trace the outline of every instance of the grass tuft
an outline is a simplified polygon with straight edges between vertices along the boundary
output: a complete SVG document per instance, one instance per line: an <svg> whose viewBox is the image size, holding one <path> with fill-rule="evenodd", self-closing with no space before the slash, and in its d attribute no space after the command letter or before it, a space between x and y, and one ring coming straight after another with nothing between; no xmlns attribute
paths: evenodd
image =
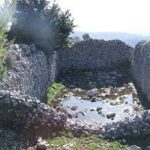
<svg viewBox="0 0 150 150"><path fill-rule="evenodd" d="M54 82L48 89L47 96L47 103L50 104L54 99L57 94L60 93L60 92L64 87L65 86L60 83L58 83Z"/></svg>
<svg viewBox="0 0 150 150"><path fill-rule="evenodd" d="M121 143L116 141L112 142L113 141L106 140L95 135L89 135L78 137L80 138L74 137L70 132L68 135L68 132L65 136L65 134L61 136L53 138L50 138L46 141L50 144L51 150L61 150L65 149L74 150L106 150L127 150L127 146L126 145L122 145Z"/></svg>

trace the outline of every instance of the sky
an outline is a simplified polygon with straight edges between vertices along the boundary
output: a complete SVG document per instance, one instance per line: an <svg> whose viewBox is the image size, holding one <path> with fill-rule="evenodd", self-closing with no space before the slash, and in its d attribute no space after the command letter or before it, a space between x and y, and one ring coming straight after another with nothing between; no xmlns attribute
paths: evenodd
<svg viewBox="0 0 150 150"><path fill-rule="evenodd" d="M146 35L150 34L150 0L57 0L58 3L62 9L63 10L71 9L70 10L70 11L74 19L74 21L77 26L75 29L76 31L91 32L122 32L138 34Z"/></svg>
<svg viewBox="0 0 150 150"><path fill-rule="evenodd" d="M150 35L150 0L56 0L56 1L62 9L62 10L66 10L69 9L74 19L74 22L77 26L74 31L91 32L122 32L138 34L146 35ZM4 0L0 0L0 5L2 4Z"/></svg>
<svg viewBox="0 0 150 150"><path fill-rule="evenodd" d="M0 0L0 4L1 6L4 2L4 0Z"/></svg>

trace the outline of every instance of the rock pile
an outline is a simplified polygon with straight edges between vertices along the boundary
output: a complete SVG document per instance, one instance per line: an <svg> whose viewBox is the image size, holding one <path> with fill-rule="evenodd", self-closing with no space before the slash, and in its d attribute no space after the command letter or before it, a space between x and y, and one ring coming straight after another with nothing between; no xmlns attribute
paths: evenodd
<svg viewBox="0 0 150 150"><path fill-rule="evenodd" d="M103 129L99 132L102 132L103 135L107 137L115 139L117 138L134 137L140 137L145 136L150 134L150 129L149 131L150 126L150 122L149 118L150 114L150 111L144 111L140 113L138 113L138 114L125 119L124 121L119 122L111 124L108 125L103 127Z"/></svg>
<svg viewBox="0 0 150 150"><path fill-rule="evenodd" d="M67 118L65 114L56 112L55 110L49 107L35 98L33 98L29 96L19 95L16 93L12 93L5 91L1 91L0 94L0 127L16 129L23 129L27 132L29 130L31 134L34 133L41 135L39 134L47 134L52 135L56 133L62 129L64 129L66 121Z"/></svg>
<svg viewBox="0 0 150 150"><path fill-rule="evenodd" d="M134 116L132 116L129 118L127 118L123 121L115 123L112 123L102 126L99 124L91 124L83 122L78 122L74 120L68 120L67 127L77 135L81 135L83 133L94 133L102 136L105 137L113 139L117 139L119 138L121 139L129 137L142 137L146 136L150 134L150 111L144 111Z"/></svg>

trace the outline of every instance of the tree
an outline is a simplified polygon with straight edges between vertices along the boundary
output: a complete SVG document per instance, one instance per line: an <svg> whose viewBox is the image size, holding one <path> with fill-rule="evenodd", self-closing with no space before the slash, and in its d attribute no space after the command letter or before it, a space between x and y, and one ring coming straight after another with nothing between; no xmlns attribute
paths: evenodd
<svg viewBox="0 0 150 150"><path fill-rule="evenodd" d="M72 31L74 26L73 23L73 19L71 19L71 14L68 12L70 11L62 12L60 8L57 4L52 2L50 4L48 1L44 0L17 0L16 12L17 12L15 15L16 21L14 22L10 32L9 31L9 36L11 39L15 38L16 43L22 43L31 44L31 43L35 44L38 48L42 49L46 52L50 51L50 50L59 48L64 46L68 44L68 37L69 35Z"/></svg>
<svg viewBox="0 0 150 150"><path fill-rule="evenodd" d="M89 40L90 39L90 35L87 33L85 33L85 35L84 33L82 37L84 41Z"/></svg>

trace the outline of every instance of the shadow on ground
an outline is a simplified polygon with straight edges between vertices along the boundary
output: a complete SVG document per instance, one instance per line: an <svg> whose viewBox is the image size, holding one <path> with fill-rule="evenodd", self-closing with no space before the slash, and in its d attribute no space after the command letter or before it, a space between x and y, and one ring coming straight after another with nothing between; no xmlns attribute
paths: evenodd
<svg viewBox="0 0 150 150"><path fill-rule="evenodd" d="M108 69L98 70L72 70L61 72L57 80L58 83L61 83L67 87L68 89L79 88L86 91L95 88L99 89L102 88L107 88L111 87L112 89L119 88L125 86L129 83L134 83L133 80L130 70L130 69L123 68L119 68L119 69L112 70ZM141 103L144 108L145 109L149 109L149 107L148 102L146 98L142 93L140 89L134 84L135 87L138 93L138 96Z"/></svg>
<svg viewBox="0 0 150 150"><path fill-rule="evenodd" d="M119 87L123 85L124 84L131 82L132 80L130 73L130 71L126 69L127 70L120 69L112 70L108 70L104 69L106 70L71 70L60 73L59 78L58 76L57 82L62 82L66 87L71 88L80 88L85 90L89 90L93 88L101 88L106 87L104 88L111 87Z"/></svg>

